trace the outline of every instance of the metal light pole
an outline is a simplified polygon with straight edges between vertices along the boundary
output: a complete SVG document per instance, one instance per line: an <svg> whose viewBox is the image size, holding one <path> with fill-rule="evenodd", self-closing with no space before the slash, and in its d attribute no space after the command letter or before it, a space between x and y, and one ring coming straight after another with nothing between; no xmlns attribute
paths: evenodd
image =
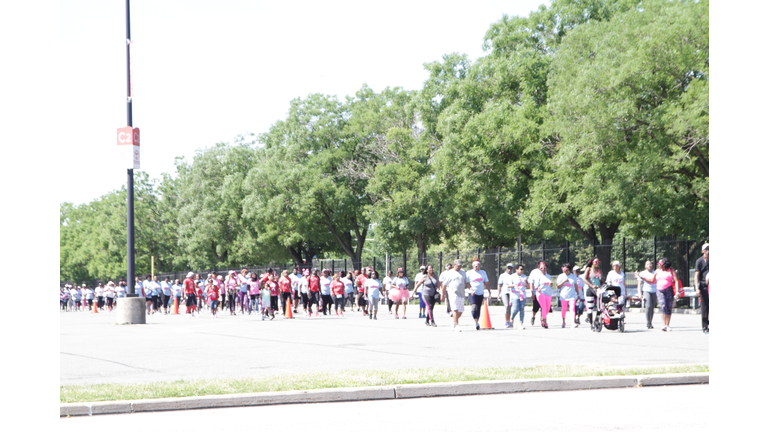
<svg viewBox="0 0 768 432"><path fill-rule="evenodd" d="M127 169L127 285L127 295L131 297L138 296L135 292L135 258L134 235L134 189L133 168ZM127 94L127 125L132 127L132 100L130 66L130 44L131 40L130 29L130 0L126 0L126 40Z"/></svg>

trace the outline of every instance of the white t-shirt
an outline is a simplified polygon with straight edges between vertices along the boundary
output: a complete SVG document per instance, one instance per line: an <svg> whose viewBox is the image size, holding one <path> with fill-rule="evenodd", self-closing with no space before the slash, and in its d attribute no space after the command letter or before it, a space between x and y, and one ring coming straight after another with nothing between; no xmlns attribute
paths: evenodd
<svg viewBox="0 0 768 432"><path fill-rule="evenodd" d="M382 281L382 285L385 290L391 289L392 282L392 278L391 278L387 276Z"/></svg>
<svg viewBox="0 0 768 432"><path fill-rule="evenodd" d="M324 277L320 277L320 291L321 295L331 295L331 284L332 280L323 276Z"/></svg>
<svg viewBox="0 0 768 432"><path fill-rule="evenodd" d="M98 286L94 289L95 296L99 297L103 296L104 290L102 287Z"/></svg>
<svg viewBox="0 0 768 432"><path fill-rule="evenodd" d="M401 277L396 277L392 280L392 284L398 289L408 289L409 285L409 282L407 277L399 278Z"/></svg>
<svg viewBox="0 0 768 432"><path fill-rule="evenodd" d="M625 276L623 271L619 271L618 273L612 270L606 275L606 282L608 285L617 286L621 288L621 296L626 296L625 280Z"/></svg>
<svg viewBox="0 0 768 432"><path fill-rule="evenodd" d="M117 297L121 298L126 296L126 288L123 286L118 286L116 289Z"/></svg>
<svg viewBox="0 0 768 432"><path fill-rule="evenodd" d="M161 285L163 293L166 296L170 296L171 294L171 285L169 282L163 281L162 283L161 281Z"/></svg>
<svg viewBox="0 0 768 432"><path fill-rule="evenodd" d="M532 294L537 295L536 287L541 289L540 293L547 295L552 295L552 284L551 277L548 273L544 274L538 269L534 269L529 276L529 280L534 290Z"/></svg>
<svg viewBox="0 0 768 432"><path fill-rule="evenodd" d="M489 282L488 276L484 270L476 271L473 269L466 272L466 275L469 280L470 285L474 295L484 295L485 286L484 282Z"/></svg>
<svg viewBox="0 0 768 432"><path fill-rule="evenodd" d="M365 281L364 285L368 290L368 296L374 298L380 298L380 290L382 287L381 283L377 280L369 278Z"/></svg>
<svg viewBox="0 0 768 432"><path fill-rule="evenodd" d="M417 284L418 284L419 281L424 279L425 275L424 273L419 272L415 277L414 283ZM420 285L416 291L417 293L421 292L421 287Z"/></svg>
<svg viewBox="0 0 768 432"><path fill-rule="evenodd" d="M114 287L110 286L108 286L104 291L104 295L109 298L114 298L115 296L115 292Z"/></svg>
<svg viewBox="0 0 768 432"><path fill-rule="evenodd" d="M511 288L511 294L515 294L519 295L519 300L525 300L528 281L527 275L523 274L519 276L513 272L512 277L513 284Z"/></svg>
<svg viewBox="0 0 768 432"><path fill-rule="evenodd" d="M308 278L304 277L302 277L299 282L300 292L306 294L308 293L308 288L309 282Z"/></svg>
<svg viewBox="0 0 768 432"><path fill-rule="evenodd" d="M577 294L576 290L577 280L576 276L572 273L566 276L566 273L561 273L557 279L557 285L563 284L560 288L559 298L562 300L573 300L577 299Z"/></svg>
<svg viewBox="0 0 768 432"><path fill-rule="evenodd" d="M354 287L353 282L349 279L345 277L340 279L340 280L344 285L344 292L347 294L351 293L354 291Z"/></svg>
<svg viewBox="0 0 768 432"><path fill-rule="evenodd" d="M586 299L585 298L585 289L584 291L585 283L583 277L583 275L579 276L577 276L576 281L577 279L578 294L579 298L582 300Z"/></svg>
<svg viewBox="0 0 768 432"><path fill-rule="evenodd" d="M289 277L291 280L291 289L295 291L299 289L300 283L301 278L297 275L290 272Z"/></svg>
<svg viewBox="0 0 768 432"><path fill-rule="evenodd" d="M504 295L510 293L511 286L515 285L512 276L517 274L513 273L509 273L505 272L498 275L498 285L502 285L501 286L499 294Z"/></svg>
<svg viewBox="0 0 768 432"><path fill-rule="evenodd" d="M641 279L640 278L642 292L656 293L657 291L656 287L656 283L649 283ZM639 273L640 276L652 279L654 275L647 270L643 270L643 271Z"/></svg>
<svg viewBox="0 0 768 432"><path fill-rule="evenodd" d="M460 298L465 297L465 284L470 283L466 273L463 269L458 271L451 269L450 271L444 272L441 276L445 275L443 282L446 287L446 292Z"/></svg>

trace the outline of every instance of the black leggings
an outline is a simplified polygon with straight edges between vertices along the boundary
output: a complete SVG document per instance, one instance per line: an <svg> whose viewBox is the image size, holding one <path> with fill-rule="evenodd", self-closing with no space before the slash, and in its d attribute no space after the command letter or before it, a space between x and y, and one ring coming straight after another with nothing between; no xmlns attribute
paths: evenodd
<svg viewBox="0 0 768 432"><path fill-rule="evenodd" d="M334 296L333 298L334 308L337 314L339 310L344 311L345 302L345 298L342 296L341 298Z"/></svg>
<svg viewBox="0 0 768 432"><path fill-rule="evenodd" d="M431 295L421 296L426 304L426 312L425 317L427 323L434 323L434 308L436 300L434 294Z"/></svg>
<svg viewBox="0 0 768 432"><path fill-rule="evenodd" d="M484 296L480 295L470 294L469 298L471 306L471 311L473 319L479 320L480 316L480 310L483 304Z"/></svg>
<svg viewBox="0 0 768 432"><path fill-rule="evenodd" d="M334 303L331 295L321 295L322 299L323 307L322 305L323 313L324 314L329 313L331 310L331 305Z"/></svg>
<svg viewBox="0 0 768 432"><path fill-rule="evenodd" d="M290 298L291 294L290 292L281 292L282 307L282 311L283 315L286 315L286 309L288 300L286 299Z"/></svg>

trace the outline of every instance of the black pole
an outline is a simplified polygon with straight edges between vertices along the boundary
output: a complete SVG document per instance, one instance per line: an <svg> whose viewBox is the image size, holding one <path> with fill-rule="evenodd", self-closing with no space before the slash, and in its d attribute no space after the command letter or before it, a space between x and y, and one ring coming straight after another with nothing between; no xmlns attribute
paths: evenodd
<svg viewBox="0 0 768 432"><path fill-rule="evenodd" d="M522 249L521 238L521 234L518 234L518 239L517 243L518 247L518 265L522 264Z"/></svg>
<svg viewBox="0 0 768 432"><path fill-rule="evenodd" d="M135 292L135 259L134 236L134 188L133 169L128 169L127 172L127 285L127 295L133 297L137 295ZM131 88L130 65L130 42L131 38L130 31L130 1L126 0L126 57L127 61L126 65L127 77L127 126L132 126L132 99Z"/></svg>
<svg viewBox="0 0 768 432"><path fill-rule="evenodd" d="M566 251L565 249L566 255L566 263L570 263L570 245L569 241L566 241Z"/></svg>

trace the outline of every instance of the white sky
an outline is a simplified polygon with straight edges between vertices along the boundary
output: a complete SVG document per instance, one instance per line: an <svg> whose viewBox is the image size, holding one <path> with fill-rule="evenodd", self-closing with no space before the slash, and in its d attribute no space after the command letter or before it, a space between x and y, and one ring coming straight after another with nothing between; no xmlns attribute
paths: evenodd
<svg viewBox="0 0 768 432"><path fill-rule="evenodd" d="M260 2L256 1L136 1L131 2L133 126L141 129L141 169L157 179L162 172L173 173L175 157L184 156L190 161L196 150L222 142L232 142L238 134L263 133L276 121L285 118L291 100L314 92L338 96L353 95L365 82L377 93L387 86L418 90L427 76L422 63L440 60L443 54L454 52L465 53L473 60L483 55L482 39L489 26L505 14L526 16L545 0L485 1L391 1L387 2L329 1ZM98 181L88 174L61 178L59 202L86 203L126 184L126 170L117 159L116 130L126 125L125 2L73 0L60 2L60 36L64 101L63 124L79 133L65 137L66 148L75 150L62 155L62 164L80 173L99 172Z"/></svg>

